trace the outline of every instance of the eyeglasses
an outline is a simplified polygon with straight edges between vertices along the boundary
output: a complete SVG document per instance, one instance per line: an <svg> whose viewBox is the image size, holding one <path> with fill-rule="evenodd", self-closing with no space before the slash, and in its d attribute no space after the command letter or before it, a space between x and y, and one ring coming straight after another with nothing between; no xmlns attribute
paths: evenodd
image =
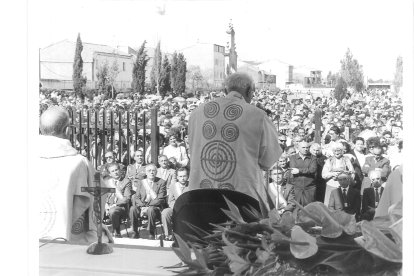
<svg viewBox="0 0 414 276"><path fill-rule="evenodd" d="M113 159L115 157L111 156L107 156L107 158L112 158Z"/></svg>

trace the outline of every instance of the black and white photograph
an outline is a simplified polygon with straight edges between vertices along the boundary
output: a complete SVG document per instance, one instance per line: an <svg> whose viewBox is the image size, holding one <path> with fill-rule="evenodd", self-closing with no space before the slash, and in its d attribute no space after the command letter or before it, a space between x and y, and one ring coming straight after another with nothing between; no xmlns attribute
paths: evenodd
<svg viewBox="0 0 414 276"><path fill-rule="evenodd" d="M27 158L20 159L27 167L27 184L23 184L26 219L11 218L9 232L23 220L27 253L22 260L28 275L55 276L176 275L307 275L413 275L412 200L411 139L413 124L413 1L301 0L286 1L220 0L41 0L25 2L23 27L26 31L22 44L27 74L25 120Z"/></svg>

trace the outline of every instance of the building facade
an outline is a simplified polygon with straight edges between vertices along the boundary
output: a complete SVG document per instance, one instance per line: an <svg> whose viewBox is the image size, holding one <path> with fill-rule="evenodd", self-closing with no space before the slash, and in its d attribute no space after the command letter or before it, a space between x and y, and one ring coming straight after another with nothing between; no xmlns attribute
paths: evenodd
<svg viewBox="0 0 414 276"><path fill-rule="evenodd" d="M205 83L207 87L216 88L221 88L225 79L225 50L224 46L208 43L198 43L191 46L185 48L178 51L182 53L186 59L187 63L187 68L194 67L198 67Z"/></svg>
<svg viewBox="0 0 414 276"><path fill-rule="evenodd" d="M97 87L97 73L100 67L107 63L110 68L115 61L118 66L118 74L114 83L114 86L117 91L125 91L131 88L133 63L133 56L129 54L120 51L110 46L90 43L83 43L82 57L83 61L83 74L87 79L86 87L93 89ZM76 43L68 40L64 40L48 46L40 50L40 81L43 88L73 90L73 83L72 78L74 57L75 55Z"/></svg>

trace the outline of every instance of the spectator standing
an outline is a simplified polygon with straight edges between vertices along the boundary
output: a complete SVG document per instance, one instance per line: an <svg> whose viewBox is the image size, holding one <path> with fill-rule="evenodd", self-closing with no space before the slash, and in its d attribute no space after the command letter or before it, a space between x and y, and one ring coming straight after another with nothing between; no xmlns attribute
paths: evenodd
<svg viewBox="0 0 414 276"><path fill-rule="evenodd" d="M316 187L316 191L315 200L318 201L323 202L324 200L326 186L326 182L324 178L322 176L322 170L324 166L326 160L326 156L322 154L321 146L317 143L313 143L310 147L310 154L316 158L317 166L316 179L315 177Z"/></svg>
<svg viewBox="0 0 414 276"><path fill-rule="evenodd" d="M303 207L315 200L316 188L316 184L315 180L317 171L317 163L316 158L311 155L309 150L310 148L309 144L303 141L298 144L298 148L299 152L289 157L292 177L290 181L294 187L294 191L296 199Z"/></svg>
<svg viewBox="0 0 414 276"><path fill-rule="evenodd" d="M327 160L326 161L322 171L322 176L327 182L326 186L324 203L328 206L330 197L332 190L336 189L341 185L338 181L338 176L343 173L350 174L353 180L355 174L353 166L350 159L344 155L344 146L340 143L336 143L331 145L334 155Z"/></svg>

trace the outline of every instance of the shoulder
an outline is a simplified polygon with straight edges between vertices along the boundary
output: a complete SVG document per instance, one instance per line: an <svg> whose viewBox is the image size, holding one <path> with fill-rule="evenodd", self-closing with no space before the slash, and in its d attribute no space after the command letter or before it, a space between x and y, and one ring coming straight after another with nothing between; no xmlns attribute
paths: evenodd
<svg viewBox="0 0 414 276"><path fill-rule="evenodd" d="M292 190L293 188L294 190L294 186L291 184L287 183L285 186L285 189L288 191Z"/></svg>
<svg viewBox="0 0 414 276"><path fill-rule="evenodd" d="M154 180L155 183L161 184L165 184L165 180L162 179L158 177L157 176Z"/></svg>

